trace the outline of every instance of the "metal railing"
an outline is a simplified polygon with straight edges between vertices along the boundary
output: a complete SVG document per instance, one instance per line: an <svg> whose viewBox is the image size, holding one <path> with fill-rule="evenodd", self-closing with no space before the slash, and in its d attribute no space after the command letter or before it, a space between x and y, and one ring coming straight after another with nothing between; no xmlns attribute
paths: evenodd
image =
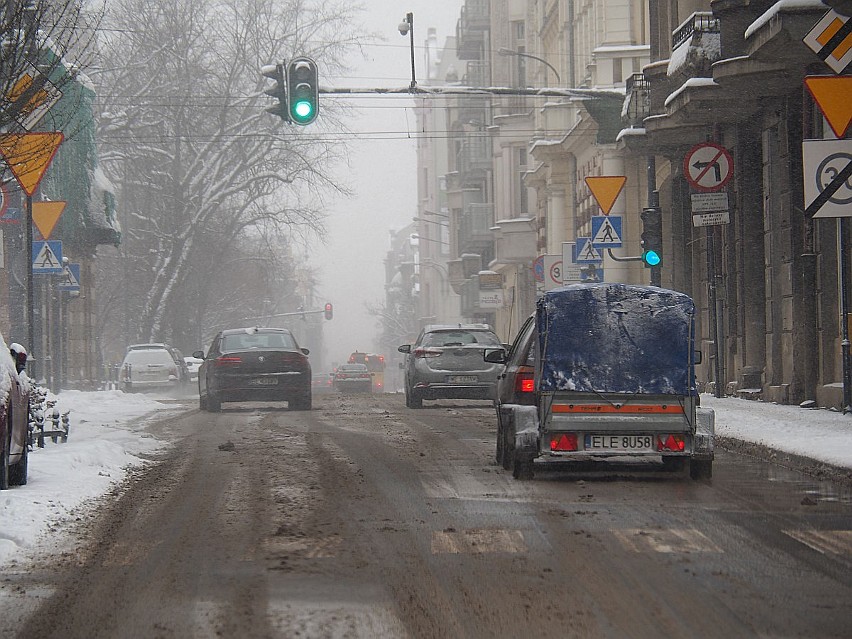
<svg viewBox="0 0 852 639"><path fill-rule="evenodd" d="M695 12L675 30L672 33L672 51L692 37L693 34L698 32L713 33L720 33L720 21L710 12Z"/></svg>

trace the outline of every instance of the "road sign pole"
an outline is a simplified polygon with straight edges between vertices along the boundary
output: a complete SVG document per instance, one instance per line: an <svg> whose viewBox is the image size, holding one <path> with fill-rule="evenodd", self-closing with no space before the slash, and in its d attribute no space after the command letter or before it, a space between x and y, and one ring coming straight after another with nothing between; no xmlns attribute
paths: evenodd
<svg viewBox="0 0 852 639"><path fill-rule="evenodd" d="M838 258L838 263L841 292L841 320L842 351L843 399L843 414L849 414L852 410L852 362L850 358L849 313L848 288L848 281L847 270L849 265L847 260L848 250L848 217L838 218L837 227L840 239L840 250Z"/></svg>
<svg viewBox="0 0 852 639"><path fill-rule="evenodd" d="M25 217L26 251L27 257L27 294L26 306L27 328L27 343L26 347L29 355L27 361L30 371L30 375L37 380L36 371L36 365L35 360L32 356L35 350L34 345L34 288L33 265L34 256L32 252L33 242L33 218L32 213L33 203L32 194L26 194Z"/></svg>

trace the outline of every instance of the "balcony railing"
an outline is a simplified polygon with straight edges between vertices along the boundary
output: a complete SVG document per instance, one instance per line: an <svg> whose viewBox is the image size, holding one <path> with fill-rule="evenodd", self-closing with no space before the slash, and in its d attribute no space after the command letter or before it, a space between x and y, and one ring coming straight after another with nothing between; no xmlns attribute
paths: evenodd
<svg viewBox="0 0 852 639"><path fill-rule="evenodd" d="M492 160L491 155L491 142L490 138L483 134L468 135L464 141L459 152L456 165L457 169L462 175L466 175L476 171L480 171L485 170L491 167Z"/></svg>
<svg viewBox="0 0 852 639"><path fill-rule="evenodd" d="M713 33L720 33L720 21L710 12L695 12L672 33L672 51L692 37L692 35L698 32Z"/></svg>
<svg viewBox="0 0 852 639"><path fill-rule="evenodd" d="M460 17L456 25L456 36L457 58L464 60L481 59L485 42L485 33L490 27L490 8L488 0L467 0L461 9Z"/></svg>
<svg viewBox="0 0 852 639"><path fill-rule="evenodd" d="M466 72L462 80L463 85L471 87L485 87L490 86L490 66L487 62L479 61L468 61L466 65Z"/></svg>
<svg viewBox="0 0 852 639"><path fill-rule="evenodd" d="M479 253L485 248L490 246L493 242L493 234L491 230L493 223L493 205L485 203L467 204L462 211L459 227L459 249L461 253Z"/></svg>
<svg viewBox="0 0 852 639"><path fill-rule="evenodd" d="M626 118L629 124L634 125L638 125L642 123L646 117L651 116L651 88L650 84L643 73L633 73L626 81Z"/></svg>

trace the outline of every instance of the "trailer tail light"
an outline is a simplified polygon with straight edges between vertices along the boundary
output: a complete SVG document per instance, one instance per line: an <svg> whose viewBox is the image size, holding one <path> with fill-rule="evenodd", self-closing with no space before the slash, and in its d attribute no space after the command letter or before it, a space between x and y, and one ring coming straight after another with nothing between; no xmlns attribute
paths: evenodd
<svg viewBox="0 0 852 639"><path fill-rule="evenodd" d="M578 450L578 439L576 433L562 433L551 437L550 447L552 452L569 452Z"/></svg>
<svg viewBox="0 0 852 639"><path fill-rule="evenodd" d="M442 352L441 350L429 348L418 348L414 350L413 354L415 358L435 358L441 356Z"/></svg>
<svg viewBox="0 0 852 639"><path fill-rule="evenodd" d="M237 365L242 363L242 358L235 356L221 356L213 360L216 367L221 367Z"/></svg>
<svg viewBox="0 0 852 639"><path fill-rule="evenodd" d="M514 389L516 393L531 393L535 391L534 375L533 367L524 366L519 367L515 377L515 387Z"/></svg>
<svg viewBox="0 0 852 639"><path fill-rule="evenodd" d="M659 435L657 438L657 450L661 452L683 452L685 449L685 439L683 435L668 434L670 435Z"/></svg>

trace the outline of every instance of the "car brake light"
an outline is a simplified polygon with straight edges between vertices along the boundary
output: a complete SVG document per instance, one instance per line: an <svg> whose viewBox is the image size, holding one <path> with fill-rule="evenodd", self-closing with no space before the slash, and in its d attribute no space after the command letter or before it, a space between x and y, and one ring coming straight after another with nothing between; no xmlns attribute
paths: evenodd
<svg viewBox="0 0 852 639"><path fill-rule="evenodd" d="M442 352L441 350L426 348L417 348L413 353L414 357L419 358L433 358L441 356Z"/></svg>
<svg viewBox="0 0 852 639"><path fill-rule="evenodd" d="M515 392L524 393L529 393L534 392L535 388L534 379L534 373L532 367L521 366L518 370L515 377Z"/></svg>
<svg viewBox="0 0 852 639"><path fill-rule="evenodd" d="M231 365L240 364L242 361L240 357L232 356L221 356L212 361L218 366L226 366Z"/></svg>
<svg viewBox="0 0 852 639"><path fill-rule="evenodd" d="M671 434L667 435L660 435L657 439L657 450L661 452L665 451L670 452L683 452L685 449L685 438L681 435L674 435Z"/></svg>
<svg viewBox="0 0 852 639"><path fill-rule="evenodd" d="M552 452L561 452L578 451L577 433L564 433L559 435L554 435L551 439L550 447Z"/></svg>

